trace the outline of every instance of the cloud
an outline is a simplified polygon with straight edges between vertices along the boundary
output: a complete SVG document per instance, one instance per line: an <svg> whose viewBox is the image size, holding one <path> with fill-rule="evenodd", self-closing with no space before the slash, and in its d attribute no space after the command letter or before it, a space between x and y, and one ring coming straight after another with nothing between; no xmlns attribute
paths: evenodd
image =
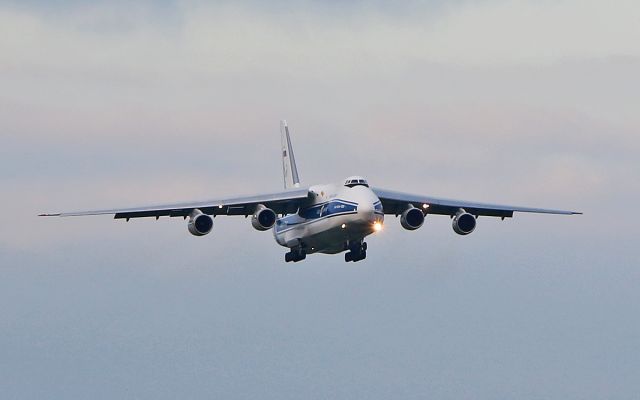
<svg viewBox="0 0 640 400"><path fill-rule="evenodd" d="M249 5L227 4L215 6L199 3L179 2L171 11L173 19L160 18L153 8L123 4L74 7L70 12L53 18L20 9L5 8L0 14L3 33L0 45L3 51L2 64L5 69L41 68L46 67L71 73L79 71L107 74L161 79L178 71L200 75L235 74L251 71L272 74L340 75L345 72L368 71L379 73L405 67L413 62L429 62L483 65L503 65L507 63L547 63L569 58L592 58L616 56L640 56L640 46L634 38L640 34L634 15L640 12L637 2L621 0L611 2L570 0L558 2L508 1L466 2L434 7L428 2L403 10L402 19L385 8L360 5L360 12L332 15L332 6L308 8L294 6L281 13L266 13Z"/></svg>
<svg viewBox="0 0 640 400"><path fill-rule="evenodd" d="M0 110L4 147L0 180L15 188L9 201L28 215L41 211L46 194L32 185L49 188L48 182L69 183L55 197L59 208L89 208L144 201L153 192L161 202L208 196L197 187L210 180L240 194L246 188L279 189L278 118L289 118L303 178L308 183L339 180L355 171L382 185L438 195L499 202L529 203L527 197L549 206L607 201L637 174L635 155L638 149L637 76L640 56L633 19L636 4L623 0L604 5L598 1L524 2L511 1L415 3L392 10L383 4L353 3L341 14L334 5L283 6L268 10L248 5L179 2L157 6L141 3L131 7L123 3L69 4L62 10L32 6L0 7ZM161 183L168 177L195 181L181 188ZM85 199L85 204L64 203L64 197ZM19 223L19 216L7 218L5 226ZM167 189L172 198L160 196Z"/></svg>
<svg viewBox="0 0 640 400"><path fill-rule="evenodd" d="M626 0L607 2L595 0L580 1L570 0L553 2L541 1L498 1L486 3L468 3L460 7L453 8L447 17L439 20L427 41L427 47L439 60L452 62L488 65L502 65L506 63L545 63L574 58L594 58L616 56L640 56L640 44L634 39L640 32L636 17L640 11L640 6L637 2Z"/></svg>

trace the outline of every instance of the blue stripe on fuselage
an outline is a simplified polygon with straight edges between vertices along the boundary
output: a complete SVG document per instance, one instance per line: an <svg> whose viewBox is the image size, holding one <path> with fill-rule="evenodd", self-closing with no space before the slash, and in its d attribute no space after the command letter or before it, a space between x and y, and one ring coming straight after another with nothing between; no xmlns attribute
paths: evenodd
<svg viewBox="0 0 640 400"><path fill-rule="evenodd" d="M298 215L303 218L308 219L315 219L329 215L346 212L356 212L358 204L354 202L351 202L338 199L332 199L330 201L314 205L299 211Z"/></svg>
<svg viewBox="0 0 640 400"><path fill-rule="evenodd" d="M330 201L314 205L310 207L301 210L298 214L285 217L278 220L276 224L275 231L278 233L283 232L301 224L307 224L328 218L341 215L356 214L357 212L357 203L338 199L332 199ZM298 219L298 223L292 221Z"/></svg>

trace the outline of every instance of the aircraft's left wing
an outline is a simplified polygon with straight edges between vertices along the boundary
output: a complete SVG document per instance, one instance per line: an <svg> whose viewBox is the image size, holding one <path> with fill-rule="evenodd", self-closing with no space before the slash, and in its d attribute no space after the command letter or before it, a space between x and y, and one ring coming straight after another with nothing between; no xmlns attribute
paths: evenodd
<svg viewBox="0 0 640 400"><path fill-rule="evenodd" d="M299 206L307 200L309 195L309 189L305 188L275 193L251 196L194 202L116 209L56 213L50 214L43 214L39 216L58 216L63 217L113 214L116 219L128 219L132 218L169 216L170 217L188 217L193 210L198 209L204 214L213 215L250 215L254 213L257 206L261 204L271 209L278 214L288 214L297 212Z"/></svg>
<svg viewBox="0 0 640 400"><path fill-rule="evenodd" d="M424 210L424 212L429 214L454 215L461 209L471 214L478 216L490 216L506 218L512 217L514 212L539 213L567 215L582 214L581 212L516 206L491 204L449 199L438 198L427 196L409 194L382 189L372 188L381 201L385 214L392 214L399 215L410 205Z"/></svg>

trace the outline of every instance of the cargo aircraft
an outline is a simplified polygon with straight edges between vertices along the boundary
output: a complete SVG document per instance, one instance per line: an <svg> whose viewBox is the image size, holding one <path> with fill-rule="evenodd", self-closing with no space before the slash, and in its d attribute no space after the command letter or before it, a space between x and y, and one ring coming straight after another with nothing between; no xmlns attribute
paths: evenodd
<svg viewBox="0 0 640 400"><path fill-rule="evenodd" d="M215 216L251 216L251 225L259 231L272 230L276 243L290 250L285 254L285 262L297 262L305 259L307 255L317 253L334 254L345 252L345 261L357 262L366 258L367 250L366 237L382 229L385 215L399 216L401 226L408 230L416 230L422 226L426 215L445 215L451 218L453 231L460 235L468 235L474 231L478 216L509 218L516 212L570 215L582 213L569 211L490 204L447 199L404 193L371 187L366 179L360 176L349 176L343 183L314 185L307 187L301 187L287 122L281 120L281 132L284 191L243 197L235 197L212 200L130 208L44 214L39 216L58 216L62 217L113 214L115 218L129 220L133 218L170 216L188 218L188 231L194 236L204 236L212 231Z"/></svg>

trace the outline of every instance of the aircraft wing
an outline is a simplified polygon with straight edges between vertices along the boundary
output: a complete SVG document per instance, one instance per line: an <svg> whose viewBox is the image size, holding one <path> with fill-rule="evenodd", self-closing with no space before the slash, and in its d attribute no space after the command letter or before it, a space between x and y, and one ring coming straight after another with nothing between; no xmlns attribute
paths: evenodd
<svg viewBox="0 0 640 400"><path fill-rule="evenodd" d="M309 195L308 188L273 193L251 196L194 202L128 208L56 213L50 214L40 214L40 216L58 216L63 217L113 214L116 219L128 219L132 218L169 216L170 217L187 217L195 208L209 215L249 215L253 214L257 205L262 204L271 209L278 214L288 214L297 212L299 206L307 200Z"/></svg>
<svg viewBox="0 0 640 400"><path fill-rule="evenodd" d="M514 212L541 213L566 215L583 214L579 212L550 209L533 208L527 207L481 203L424 196L404 193L382 189L372 188L381 201L385 214L393 214L398 215L402 213L407 207L410 204L417 208L423 209L427 214L455 215L458 210L462 208L469 213L477 216L512 217Z"/></svg>

